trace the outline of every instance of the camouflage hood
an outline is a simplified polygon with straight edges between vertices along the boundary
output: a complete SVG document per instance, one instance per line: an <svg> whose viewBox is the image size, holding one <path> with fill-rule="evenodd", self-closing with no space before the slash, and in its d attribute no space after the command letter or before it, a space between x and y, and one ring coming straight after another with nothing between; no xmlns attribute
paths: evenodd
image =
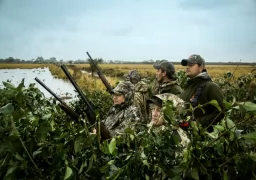
<svg viewBox="0 0 256 180"><path fill-rule="evenodd" d="M115 105L115 107L125 107L129 106L133 103L134 95L134 86L131 82L127 81L122 81L110 92L112 93L116 93L123 94L125 98L125 102L123 104L119 105Z"/></svg>
<svg viewBox="0 0 256 180"><path fill-rule="evenodd" d="M148 92L149 86L148 88L148 84L144 83L146 82L141 81L139 82L135 85L135 92Z"/></svg>
<svg viewBox="0 0 256 180"><path fill-rule="evenodd" d="M134 69L134 70L129 71L126 77L127 82L128 81L132 81L133 80L137 81L137 82L141 80L141 77L138 71Z"/></svg>

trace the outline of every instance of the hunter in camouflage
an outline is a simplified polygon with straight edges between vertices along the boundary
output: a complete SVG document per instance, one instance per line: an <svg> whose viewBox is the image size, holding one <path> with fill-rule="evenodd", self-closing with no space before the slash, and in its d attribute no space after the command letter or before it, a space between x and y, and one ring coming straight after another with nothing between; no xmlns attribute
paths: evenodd
<svg viewBox="0 0 256 180"><path fill-rule="evenodd" d="M164 129L165 122L162 110L164 102L165 101L169 100L173 102L173 106L172 107L175 112L173 116L174 120L178 123L176 124L178 125L172 124L173 134L177 136L183 148L186 149L187 146L190 141L187 136L184 130L183 130L178 126L183 120L180 115L181 114L182 114L185 109L185 102L177 96L170 93L162 93L164 94L154 95L150 100L146 101L154 106L152 112L152 119L149 125L148 126L149 128L155 130L153 131L159 132L163 131L165 128Z"/></svg>
<svg viewBox="0 0 256 180"><path fill-rule="evenodd" d="M135 86L134 91L135 89L134 100L134 105L140 109L143 119L143 120L146 124L148 121L147 101L147 100L149 97L149 88L148 84L147 84L141 80L141 77L138 71L136 70L131 70L126 77L126 80L131 82Z"/></svg>
<svg viewBox="0 0 256 180"><path fill-rule="evenodd" d="M175 95L178 95L182 93L182 89L178 84L176 81L175 70L175 69L174 65L166 60L162 60L156 63L152 66L157 70L156 74L156 78L158 83L158 86L152 88L152 93L153 95L165 93L171 93Z"/></svg>
<svg viewBox="0 0 256 180"><path fill-rule="evenodd" d="M141 115L139 109L135 106L133 105L134 91L134 85L130 82L126 81L122 81L111 91L113 98L114 103L112 107L110 109L108 113L107 117L104 122L112 137L123 133L125 129L129 127L133 129L134 125L137 123L141 123Z"/></svg>

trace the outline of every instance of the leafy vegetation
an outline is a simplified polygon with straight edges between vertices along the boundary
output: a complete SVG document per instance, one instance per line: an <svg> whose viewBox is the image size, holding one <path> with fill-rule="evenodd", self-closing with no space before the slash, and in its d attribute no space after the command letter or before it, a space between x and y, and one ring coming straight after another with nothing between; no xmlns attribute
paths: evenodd
<svg viewBox="0 0 256 180"><path fill-rule="evenodd" d="M128 128L125 134L113 138L107 141L102 142L98 135L90 133L95 125L88 124L85 116L82 111L85 106L81 100L71 103L71 107L81 115L80 123L76 123L63 112L54 99L46 99L42 93L32 84L26 88L23 81L16 87L9 82L3 82L4 88L0 90L0 178L5 180L20 179L83 179L176 179L256 179L256 139L255 124L256 104L248 101L244 101L249 83L256 77L252 74L234 79L230 78L230 74L225 74L224 78L218 79L217 83L225 90L225 117L222 122L214 126L214 131L210 133L194 122L190 122L191 125L187 132L190 142L186 150L181 146L173 132L173 127L176 123L175 119L180 118L184 119L183 112L179 112L174 109L171 101L165 102L164 111L166 124L161 130L141 125L135 131ZM103 120L106 116L108 110L112 103L110 95L103 91L98 90L94 91L84 91L96 111L98 120ZM178 80L182 85L185 81L184 72L178 72ZM218 106L215 101L211 101L213 105Z"/></svg>

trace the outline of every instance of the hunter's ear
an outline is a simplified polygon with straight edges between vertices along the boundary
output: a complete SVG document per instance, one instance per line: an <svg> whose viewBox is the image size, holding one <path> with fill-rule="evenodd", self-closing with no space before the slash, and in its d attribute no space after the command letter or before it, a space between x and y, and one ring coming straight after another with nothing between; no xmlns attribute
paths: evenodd
<svg viewBox="0 0 256 180"><path fill-rule="evenodd" d="M166 71L162 71L162 75L165 76L167 75Z"/></svg>

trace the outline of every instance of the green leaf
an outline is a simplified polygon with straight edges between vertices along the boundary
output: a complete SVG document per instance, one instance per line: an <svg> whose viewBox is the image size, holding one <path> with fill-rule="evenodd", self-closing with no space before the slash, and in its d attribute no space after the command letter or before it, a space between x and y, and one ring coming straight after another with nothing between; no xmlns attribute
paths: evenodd
<svg viewBox="0 0 256 180"><path fill-rule="evenodd" d="M72 173L72 169L70 167L66 166L66 170L64 180L68 179L71 175Z"/></svg>
<svg viewBox="0 0 256 180"><path fill-rule="evenodd" d="M209 133L210 132L204 132L211 138L216 139L217 138L217 134L213 132Z"/></svg>
<svg viewBox="0 0 256 180"><path fill-rule="evenodd" d="M51 113L44 115L42 118L42 120L46 120L50 118L52 114Z"/></svg>
<svg viewBox="0 0 256 180"><path fill-rule="evenodd" d="M251 112L256 112L256 104L252 102L244 102L246 103L242 104L242 107L246 110L244 111Z"/></svg>
<svg viewBox="0 0 256 180"><path fill-rule="evenodd" d="M0 113L4 114L5 115L12 114L14 111L14 106L10 103L9 103L4 106L0 108Z"/></svg>
<svg viewBox="0 0 256 180"><path fill-rule="evenodd" d="M141 161L144 162L142 163L148 167L149 167L148 161L146 160Z"/></svg>
<svg viewBox="0 0 256 180"><path fill-rule="evenodd" d="M92 155L90 158L89 165L86 171L87 172L92 168L93 162L94 160Z"/></svg>
<svg viewBox="0 0 256 180"><path fill-rule="evenodd" d="M252 133L245 134L241 136L243 138L252 140L256 140L256 132L252 132Z"/></svg>
<svg viewBox="0 0 256 180"><path fill-rule="evenodd" d="M213 127L220 131L224 131L226 129L222 126L220 125L216 125Z"/></svg>
<svg viewBox="0 0 256 180"><path fill-rule="evenodd" d="M130 134L130 138L133 142L134 138L134 135Z"/></svg>
<svg viewBox="0 0 256 180"><path fill-rule="evenodd" d="M126 161L130 159L131 155L132 154L128 155L124 161Z"/></svg>
<svg viewBox="0 0 256 180"><path fill-rule="evenodd" d="M108 147L110 153L111 155L114 151L116 147L116 140L114 137L109 144Z"/></svg>
<svg viewBox="0 0 256 180"><path fill-rule="evenodd" d="M83 139L80 135L80 137L77 137L75 141L74 146L75 153L77 153L81 151L83 146L82 145L82 144L84 140L84 137Z"/></svg>
<svg viewBox="0 0 256 180"><path fill-rule="evenodd" d="M221 111L221 109L217 101L216 100L212 100L208 103L214 106L220 111Z"/></svg>
<svg viewBox="0 0 256 180"><path fill-rule="evenodd" d="M195 168L193 170L192 168L191 174L192 178L198 180L199 180L198 170Z"/></svg>
<svg viewBox="0 0 256 180"><path fill-rule="evenodd" d="M149 176L146 174L145 175L146 180L150 180Z"/></svg>
<svg viewBox="0 0 256 180"><path fill-rule="evenodd" d="M3 81L4 82L2 82L5 87L11 89L15 89L15 87L12 83Z"/></svg>
<svg viewBox="0 0 256 180"><path fill-rule="evenodd" d="M115 162L115 160L111 160L106 164L111 165Z"/></svg>
<svg viewBox="0 0 256 180"><path fill-rule="evenodd" d="M51 130L51 127L46 125L41 125L36 131L36 137L41 141L45 141L46 137L47 137L47 133Z"/></svg>
<svg viewBox="0 0 256 180"><path fill-rule="evenodd" d="M227 119L226 122L227 122L227 126L229 129L235 127L235 125L233 121L229 119Z"/></svg>
<svg viewBox="0 0 256 180"><path fill-rule="evenodd" d="M34 157L38 154L42 152L43 151L38 150L36 151L34 151L32 155Z"/></svg>
<svg viewBox="0 0 256 180"><path fill-rule="evenodd" d="M81 174L85 166L86 166L85 163L82 163L81 168L80 166L79 174Z"/></svg>
<svg viewBox="0 0 256 180"><path fill-rule="evenodd" d="M226 110L232 109L232 104L230 103L225 100L224 99L223 103Z"/></svg>
<svg viewBox="0 0 256 180"><path fill-rule="evenodd" d="M4 179L8 177L10 175L15 171L16 167L10 167L6 173Z"/></svg>
<svg viewBox="0 0 256 180"><path fill-rule="evenodd" d="M17 153L16 152L15 157L16 159L20 161L23 161L25 159L22 157Z"/></svg>

